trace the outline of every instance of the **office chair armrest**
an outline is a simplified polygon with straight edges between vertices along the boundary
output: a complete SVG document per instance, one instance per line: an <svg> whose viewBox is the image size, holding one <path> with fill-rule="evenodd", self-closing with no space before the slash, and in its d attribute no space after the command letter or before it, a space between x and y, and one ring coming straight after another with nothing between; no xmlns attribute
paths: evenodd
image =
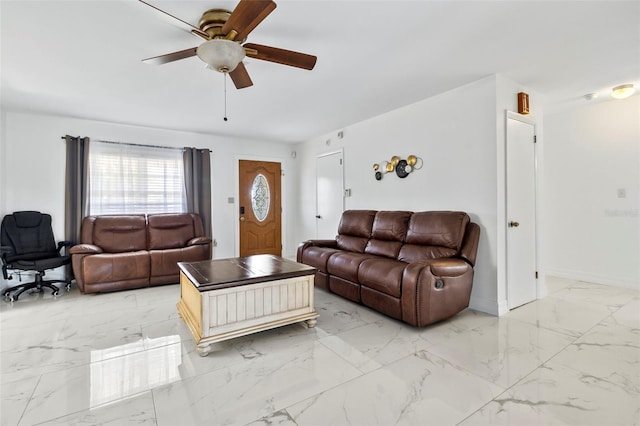
<svg viewBox="0 0 640 426"><path fill-rule="evenodd" d="M8 253L11 253L11 247L7 246L0 246L0 253L2 261L2 274L4 279L9 281L12 277L9 276L7 270L8 265L6 261L6 257Z"/></svg>
<svg viewBox="0 0 640 426"><path fill-rule="evenodd" d="M57 250L60 255L62 248L67 247L65 248L69 248L71 246L71 242L66 240L62 241L59 241L57 245Z"/></svg>
<svg viewBox="0 0 640 426"><path fill-rule="evenodd" d="M76 254L98 254L103 253L103 251L100 247L90 244L80 244L72 247L69 251L69 253L73 255Z"/></svg>

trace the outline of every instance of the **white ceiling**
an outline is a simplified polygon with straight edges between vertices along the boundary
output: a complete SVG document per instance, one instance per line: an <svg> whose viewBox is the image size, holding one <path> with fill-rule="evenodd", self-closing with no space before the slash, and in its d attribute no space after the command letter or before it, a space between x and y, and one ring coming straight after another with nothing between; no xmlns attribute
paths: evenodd
<svg viewBox="0 0 640 426"><path fill-rule="evenodd" d="M601 92L603 97L615 84L640 83L640 1L382 1L276 0L278 7L251 33L247 41L316 55L319 59L313 72L252 59L244 59L255 86L237 91L228 80L227 103L228 122L224 122L224 75L206 69L197 57L158 66L143 64L141 59L195 46L202 40L186 32L165 17L137 0L14 1L0 0L2 107L128 124L288 142L310 139L498 72L544 96L546 106L578 101L585 93ZM154 5L196 26L201 13L210 8L233 9L238 1L218 0L182 1L147 0Z"/></svg>

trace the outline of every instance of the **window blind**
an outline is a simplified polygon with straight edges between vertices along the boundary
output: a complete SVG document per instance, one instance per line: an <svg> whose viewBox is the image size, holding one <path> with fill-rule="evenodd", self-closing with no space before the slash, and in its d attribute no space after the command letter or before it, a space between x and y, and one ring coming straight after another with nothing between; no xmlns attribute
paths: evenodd
<svg viewBox="0 0 640 426"><path fill-rule="evenodd" d="M126 144L92 141L89 150L89 215L112 214L131 214L181 212L186 212L186 200L182 151L177 150Z"/></svg>

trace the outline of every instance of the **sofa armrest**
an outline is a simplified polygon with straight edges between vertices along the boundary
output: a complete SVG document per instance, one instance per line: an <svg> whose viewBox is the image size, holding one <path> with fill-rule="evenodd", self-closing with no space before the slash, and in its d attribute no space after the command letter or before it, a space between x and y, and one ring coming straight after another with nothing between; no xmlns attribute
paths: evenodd
<svg viewBox="0 0 640 426"><path fill-rule="evenodd" d="M300 243L297 249L297 262L301 262L303 253L308 247L313 246L333 248L337 247L337 240L320 239L315 240L308 240Z"/></svg>
<svg viewBox="0 0 640 426"><path fill-rule="evenodd" d="M471 265L466 260L455 258L442 258L426 261L414 262L407 265L403 273L401 302L402 306L403 320L416 326L424 326L450 317L466 308L469 304L474 271Z"/></svg>
<svg viewBox="0 0 640 426"><path fill-rule="evenodd" d="M480 233L480 228L478 224L470 222L467 226L461 249L460 250L460 256L468 262L471 266L475 266L478 247L479 243Z"/></svg>
<svg viewBox="0 0 640 426"><path fill-rule="evenodd" d="M73 246L69 251L69 253L73 255L76 254L98 254L103 253L103 251L100 247L90 244L80 244Z"/></svg>
<svg viewBox="0 0 640 426"><path fill-rule="evenodd" d="M440 259L435 259L429 262L429 266L431 271L434 276L445 277L457 277L462 275L468 271L469 267L468 263L460 259L454 258L444 258Z"/></svg>
<svg viewBox="0 0 640 426"><path fill-rule="evenodd" d="M202 245L211 244L212 240L210 239L212 238L200 236L202 237L196 237L191 239L187 242L187 246Z"/></svg>

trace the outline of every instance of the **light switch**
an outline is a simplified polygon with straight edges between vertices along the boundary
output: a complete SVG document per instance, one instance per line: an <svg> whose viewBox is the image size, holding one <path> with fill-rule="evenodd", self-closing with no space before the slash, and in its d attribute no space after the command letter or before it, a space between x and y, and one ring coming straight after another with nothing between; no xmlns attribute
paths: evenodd
<svg viewBox="0 0 640 426"><path fill-rule="evenodd" d="M235 202L234 197L228 197L228 204L234 204Z"/></svg>
<svg viewBox="0 0 640 426"><path fill-rule="evenodd" d="M624 188L618 188L617 193L618 198L626 198L626 189Z"/></svg>

